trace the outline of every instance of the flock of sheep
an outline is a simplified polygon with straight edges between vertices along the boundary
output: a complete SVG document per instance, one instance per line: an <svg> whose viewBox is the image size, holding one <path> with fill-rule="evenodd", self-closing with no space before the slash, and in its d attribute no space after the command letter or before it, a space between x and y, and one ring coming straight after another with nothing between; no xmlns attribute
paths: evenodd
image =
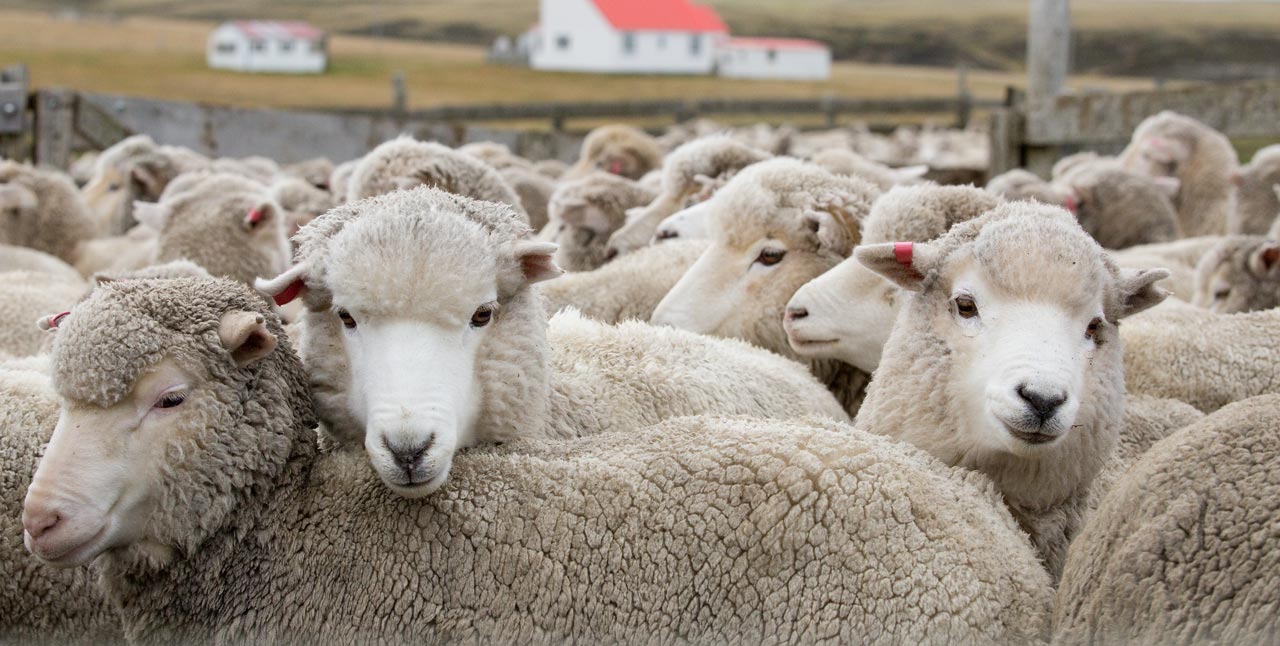
<svg viewBox="0 0 1280 646"><path fill-rule="evenodd" d="M992 178L985 188L928 182L924 167L891 167L870 159L838 131L782 156L746 133L683 132L660 140L624 125L593 130L574 165L529 161L492 142L452 148L401 136L336 167L325 159L283 167L265 158L212 159L136 135L97 155L81 186L64 173L0 160L0 642L104 643L852 643L1256 643L1280 640L1280 466L1280 147L1265 148L1244 166L1222 134L1168 111L1146 119L1120 157L1080 154L1060 160L1049 182L1021 170Z"/></svg>

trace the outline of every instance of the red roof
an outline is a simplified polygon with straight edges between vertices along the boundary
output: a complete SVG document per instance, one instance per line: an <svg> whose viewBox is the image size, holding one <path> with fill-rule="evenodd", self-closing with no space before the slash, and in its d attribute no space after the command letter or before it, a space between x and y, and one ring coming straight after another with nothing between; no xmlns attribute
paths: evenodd
<svg viewBox="0 0 1280 646"><path fill-rule="evenodd" d="M713 8L683 0L593 0L596 7L610 24L616 29L624 31L673 31L729 33L727 28Z"/></svg>
<svg viewBox="0 0 1280 646"><path fill-rule="evenodd" d="M813 40L788 38L746 37L735 37L729 39L726 44L726 48L763 49L829 49L825 43Z"/></svg>
<svg viewBox="0 0 1280 646"><path fill-rule="evenodd" d="M308 40L317 40L323 38L324 32L308 23L296 21L274 21L242 20L233 22L239 29L251 38L262 39L279 39L290 38Z"/></svg>

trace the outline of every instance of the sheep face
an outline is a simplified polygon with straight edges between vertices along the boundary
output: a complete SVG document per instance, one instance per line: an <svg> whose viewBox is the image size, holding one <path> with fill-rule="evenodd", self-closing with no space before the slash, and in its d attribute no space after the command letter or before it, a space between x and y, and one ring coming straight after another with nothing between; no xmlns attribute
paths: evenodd
<svg viewBox="0 0 1280 646"><path fill-rule="evenodd" d="M626 222L609 237L605 257L609 259L632 252L649 244L658 225L667 218L678 211L686 196L674 196L664 193L646 206L631 209L626 212Z"/></svg>
<svg viewBox="0 0 1280 646"><path fill-rule="evenodd" d="M82 190L84 201L100 228L102 235L117 235L125 232L135 224L132 207L135 201L153 202L159 199L169 181L177 174L172 162L160 153L151 153L117 161L101 158L97 173Z"/></svg>
<svg viewBox="0 0 1280 646"><path fill-rule="evenodd" d="M1062 209L1013 203L977 220L955 226L948 251L932 244L892 243L860 247L855 256L871 269L909 290L917 291L899 317L884 356L895 354L895 371L925 355L937 364L911 378L932 380L921 388L931 396L911 406L937 406L941 400L944 410L915 432L936 433L937 428L954 428L956 435L922 442L927 445L946 444L970 461L984 454L1034 456L1066 444L1092 443L1099 423L1109 424L1123 396L1120 344L1116 324L1120 318L1158 302L1165 295L1151 283L1168 275L1167 271L1117 272L1096 245ZM974 237L957 247L953 238Z"/></svg>
<svg viewBox="0 0 1280 646"><path fill-rule="evenodd" d="M38 223L38 198L35 192L20 183L0 183L0 243L22 245L32 238Z"/></svg>
<svg viewBox="0 0 1280 646"><path fill-rule="evenodd" d="M197 340L188 347L173 347L157 363L140 371L138 378L124 388L122 395L105 402L98 387L83 390L58 384L63 401L60 418L26 495L22 517L25 547L44 562L59 567L85 565L106 551L136 546L153 559L165 560L171 546L185 544L182 527L167 524L158 517L184 514L182 496L176 496L170 488L186 486L173 476L199 460L197 454L206 449L207 433L230 433L244 429L209 429L232 416L243 402L227 383L206 369ZM217 321L217 342L237 368L247 368L272 352L277 342L260 313L233 309ZM55 365L72 364L77 372L92 371L112 362L64 358L55 355ZM258 446L247 436L246 445L227 450L268 451L268 441ZM194 517L211 511L190 509L184 515ZM203 507L218 507L208 499ZM144 322L142 334L151 333Z"/></svg>
<svg viewBox="0 0 1280 646"><path fill-rule="evenodd" d="M304 242L299 265L260 288L275 294L296 281L305 281L307 340L306 354L319 413L331 433L343 440L362 441L377 474L392 491L407 498L428 495L446 482L456 450L482 442L500 440L520 431L506 415L529 415L520 423L537 424L542 419L522 394L548 387L533 358L545 342L545 317L527 285L560 274L551 259L556 246L485 227L453 209L489 210L508 225L518 225L510 209L453 197L426 188L358 202L326 215L301 233L358 214L324 242L324 251L315 258ZM521 224L512 231L527 232Z"/></svg>
<svg viewBox="0 0 1280 646"><path fill-rule="evenodd" d="M1232 313L1262 310L1280 306L1280 243L1257 236L1230 236L1202 258L1197 267L1194 304L1218 313Z"/></svg>
<svg viewBox="0 0 1280 646"><path fill-rule="evenodd" d="M686 208L666 218L658 227L654 235L655 242L679 238L684 239L704 239L710 236L708 220L710 210L706 202L700 202Z"/></svg>
<svg viewBox="0 0 1280 646"><path fill-rule="evenodd" d="M784 318L788 342L797 355L810 359L838 359L868 373L873 373L879 363L883 348L888 339L903 299L899 287L864 266L855 259L850 258L801 287L789 301Z"/></svg>

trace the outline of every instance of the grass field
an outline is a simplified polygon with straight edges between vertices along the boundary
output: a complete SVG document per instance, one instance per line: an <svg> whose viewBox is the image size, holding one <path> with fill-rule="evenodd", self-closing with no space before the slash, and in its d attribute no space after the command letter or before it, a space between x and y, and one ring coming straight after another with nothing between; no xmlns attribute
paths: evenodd
<svg viewBox="0 0 1280 646"><path fill-rule="evenodd" d="M829 82L744 81L702 77L630 76L547 73L487 64L481 47L338 35L331 39L332 71L319 77L244 74L206 69L203 46L213 22L137 17L117 19L59 19L40 11L0 10L0 65L26 62L37 86L65 86L84 90L248 106L311 107L381 107L390 103L390 78L397 70L406 73L411 107L482 102L558 101L685 97L815 97L829 95L852 97L939 96L955 93L955 71L950 69L837 62ZM1019 74L973 71L969 77L971 92L980 97L1000 97L1005 86L1021 82ZM1072 80L1077 85L1120 89L1150 86L1145 80L1080 77Z"/></svg>

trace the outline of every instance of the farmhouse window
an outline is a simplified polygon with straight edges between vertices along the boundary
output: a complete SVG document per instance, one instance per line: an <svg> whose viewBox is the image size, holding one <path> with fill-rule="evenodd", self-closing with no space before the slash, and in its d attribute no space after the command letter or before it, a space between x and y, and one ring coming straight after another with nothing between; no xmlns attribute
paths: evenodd
<svg viewBox="0 0 1280 646"><path fill-rule="evenodd" d="M216 47L217 53L226 54L234 53L237 49L236 43L230 42L219 42Z"/></svg>
<svg viewBox="0 0 1280 646"><path fill-rule="evenodd" d="M569 50L571 42L570 40L570 36L566 34L559 34L556 39L556 46L558 50Z"/></svg>
<svg viewBox="0 0 1280 646"><path fill-rule="evenodd" d="M266 45L265 41L259 40L254 40L251 45L253 52L262 52L266 50Z"/></svg>
<svg viewBox="0 0 1280 646"><path fill-rule="evenodd" d="M280 43L280 50L283 52L291 52L294 47L294 42L286 40Z"/></svg>
<svg viewBox="0 0 1280 646"><path fill-rule="evenodd" d="M322 39L318 40L310 41L310 49L312 53L323 53L325 46L325 41Z"/></svg>
<svg viewBox="0 0 1280 646"><path fill-rule="evenodd" d="M702 39L700 34L691 34L690 47L690 53L692 56L696 56L700 55L702 48Z"/></svg>
<svg viewBox="0 0 1280 646"><path fill-rule="evenodd" d="M657 48L663 51L666 47L667 42L666 38L666 34L659 34L656 40Z"/></svg>
<svg viewBox="0 0 1280 646"><path fill-rule="evenodd" d="M769 49L767 52L767 58L770 63L776 62L777 56L777 50L773 49Z"/></svg>
<svg viewBox="0 0 1280 646"><path fill-rule="evenodd" d="M625 32L623 35L623 42L622 40L624 54L634 54L636 46L635 35L633 32Z"/></svg>

